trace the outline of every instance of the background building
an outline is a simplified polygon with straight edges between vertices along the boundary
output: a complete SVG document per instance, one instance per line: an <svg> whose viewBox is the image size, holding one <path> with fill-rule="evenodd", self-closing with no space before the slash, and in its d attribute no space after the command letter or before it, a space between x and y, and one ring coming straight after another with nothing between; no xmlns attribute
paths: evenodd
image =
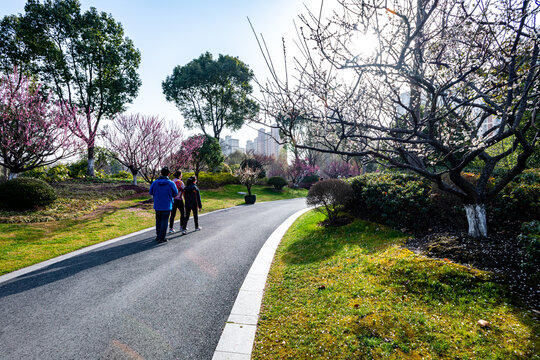
<svg viewBox="0 0 540 360"><path fill-rule="evenodd" d="M278 125L273 125L268 133L264 128L258 129L258 136L252 141L248 141L246 145L246 153L251 151L255 154L263 155L268 156L273 156L277 159L279 156L280 149L283 147L279 143L281 140L277 126Z"/></svg>
<svg viewBox="0 0 540 360"><path fill-rule="evenodd" d="M226 138L224 139L220 139L220 144L222 151L223 155L229 155L241 149L239 145L239 139L234 139L229 135L228 135L224 137Z"/></svg>

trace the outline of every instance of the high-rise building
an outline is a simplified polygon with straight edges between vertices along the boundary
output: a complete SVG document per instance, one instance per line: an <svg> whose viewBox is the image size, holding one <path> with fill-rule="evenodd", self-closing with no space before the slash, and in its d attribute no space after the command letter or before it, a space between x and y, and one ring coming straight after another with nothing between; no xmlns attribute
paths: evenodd
<svg viewBox="0 0 540 360"><path fill-rule="evenodd" d="M246 147L246 152L252 151L253 153L262 155L271 156L278 158L281 147L279 143L281 140L279 134L279 130L276 125L273 125L270 131L268 133L264 128L258 129L258 135L252 142L248 140Z"/></svg>
<svg viewBox="0 0 540 360"><path fill-rule="evenodd" d="M248 140L246 143L246 153L254 153L256 148L254 141Z"/></svg>
<svg viewBox="0 0 540 360"><path fill-rule="evenodd" d="M226 135L225 139L220 139L220 144L222 151L223 155L229 155L235 152L236 151L240 150L239 144L239 140L237 139L233 139L230 135Z"/></svg>

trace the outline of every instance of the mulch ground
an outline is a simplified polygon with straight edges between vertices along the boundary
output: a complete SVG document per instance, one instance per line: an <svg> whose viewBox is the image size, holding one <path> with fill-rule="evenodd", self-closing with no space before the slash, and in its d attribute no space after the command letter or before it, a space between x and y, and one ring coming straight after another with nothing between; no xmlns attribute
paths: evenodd
<svg viewBox="0 0 540 360"><path fill-rule="evenodd" d="M523 248L516 239L517 234L505 231L495 232L485 239L475 239L462 232L448 230L444 231L434 231L427 234L417 235L406 242L405 246L414 252L423 254L430 257L445 259L465 265L469 265L478 269L494 272L496 281L508 285L514 301L521 305L525 305L540 315L540 269L527 269L522 266L525 252Z"/></svg>

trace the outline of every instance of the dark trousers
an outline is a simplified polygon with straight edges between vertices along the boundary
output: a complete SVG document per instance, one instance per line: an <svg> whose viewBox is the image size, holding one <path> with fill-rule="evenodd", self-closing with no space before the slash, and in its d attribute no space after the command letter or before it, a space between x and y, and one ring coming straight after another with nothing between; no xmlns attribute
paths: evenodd
<svg viewBox="0 0 540 360"><path fill-rule="evenodd" d="M157 241L161 241L165 240L166 235L169 216L171 211L156 211L156 229Z"/></svg>
<svg viewBox="0 0 540 360"><path fill-rule="evenodd" d="M185 221L182 228L185 229L187 228L187 224L189 220L191 210L192 212L193 210L193 216L194 220L195 228L198 228L198 208L195 207L195 208L186 207L186 210Z"/></svg>
<svg viewBox="0 0 540 360"><path fill-rule="evenodd" d="M183 226L185 219L185 211L184 204L183 200L179 199L174 199L173 206L170 217L169 223L169 227L173 229L174 221L177 209L179 210L180 214L180 222L181 226ZM180 229L184 229L183 227Z"/></svg>

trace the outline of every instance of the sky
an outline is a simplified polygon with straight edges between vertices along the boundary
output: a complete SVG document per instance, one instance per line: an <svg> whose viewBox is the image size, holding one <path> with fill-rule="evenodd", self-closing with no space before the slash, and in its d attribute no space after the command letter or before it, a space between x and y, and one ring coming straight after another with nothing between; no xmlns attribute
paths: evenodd
<svg viewBox="0 0 540 360"><path fill-rule="evenodd" d="M127 113L140 113L148 115L158 115L168 120L183 122L180 112L173 103L167 102L162 92L161 84L177 65L184 65L208 51L217 58L219 54L235 56L245 63L252 69L259 80L265 80L268 76L268 71L254 35L247 19L249 17L257 33L262 34L275 61L282 60L282 37L284 37L289 47L293 46L292 41L295 37L294 21L298 22L298 15L305 11L306 6L312 9L320 7L320 0L151 0L80 0L83 12L92 7L112 15L114 19L122 24L126 36L133 40L135 46L141 53L141 63L138 71L142 82L137 98L127 108ZM251 124L234 133L224 129L222 137L229 135L240 140L240 146L245 147L246 140L253 140L257 135L258 124ZM26 0L0 0L0 16L23 13ZM185 129L186 135L196 133Z"/></svg>

